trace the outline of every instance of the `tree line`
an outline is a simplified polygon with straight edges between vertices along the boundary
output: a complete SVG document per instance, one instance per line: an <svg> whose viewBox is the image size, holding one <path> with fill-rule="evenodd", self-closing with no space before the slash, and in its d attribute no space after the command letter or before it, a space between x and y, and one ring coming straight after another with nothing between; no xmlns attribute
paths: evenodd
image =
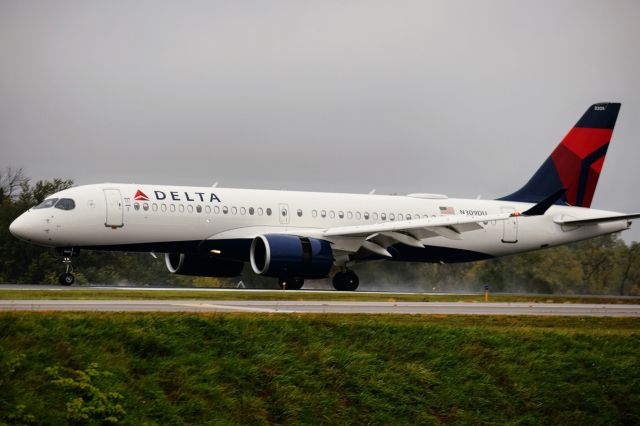
<svg viewBox="0 0 640 426"><path fill-rule="evenodd" d="M375 262L356 266L362 289L399 289L411 291L479 291L487 284L493 291L543 293L640 295L640 243L634 242L627 244L617 233L606 236L553 248L490 260L458 264ZM0 174L0 282L56 284L59 273L64 269L59 255L52 249L41 247L18 240L9 233L9 224L22 213L45 199L47 195L72 186L74 181L67 179L41 180L34 182L20 169L5 168ZM74 271L78 284L89 283L182 286L237 287L240 281L246 287L277 288L277 280L256 276L247 265L239 278L188 277L170 274L165 267L162 255L153 256L148 253L134 253L83 251L79 257L74 259ZM330 288L330 282L313 282L314 286Z"/></svg>

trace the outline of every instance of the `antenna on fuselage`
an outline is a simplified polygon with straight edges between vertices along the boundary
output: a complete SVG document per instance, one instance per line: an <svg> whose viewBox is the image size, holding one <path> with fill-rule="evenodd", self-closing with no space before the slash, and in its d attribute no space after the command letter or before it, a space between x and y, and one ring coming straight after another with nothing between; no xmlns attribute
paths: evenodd
<svg viewBox="0 0 640 426"><path fill-rule="evenodd" d="M218 186L218 181L217 181L210 187L215 188Z"/></svg>
<svg viewBox="0 0 640 426"><path fill-rule="evenodd" d="M368 194L369 195L374 195L376 190L374 187Z"/></svg>

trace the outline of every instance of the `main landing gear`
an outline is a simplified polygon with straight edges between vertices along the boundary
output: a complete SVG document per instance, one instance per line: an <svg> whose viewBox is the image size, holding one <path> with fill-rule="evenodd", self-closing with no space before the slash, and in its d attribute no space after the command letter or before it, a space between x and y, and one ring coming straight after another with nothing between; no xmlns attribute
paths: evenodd
<svg viewBox="0 0 640 426"><path fill-rule="evenodd" d="M299 290L303 287L304 283L304 279L299 277L290 277L288 278L280 278L279 281L279 285L282 289L287 290Z"/></svg>
<svg viewBox="0 0 640 426"><path fill-rule="evenodd" d="M59 284L67 286L71 286L75 281L75 277L73 273L72 258L79 256L79 250L74 248L66 248L64 249L60 249L59 252L63 257L62 263L65 265L65 272L59 275L58 280Z"/></svg>
<svg viewBox="0 0 640 426"><path fill-rule="evenodd" d="M341 291L352 291L356 290L359 284L359 278L352 270L347 270L343 272L338 272L334 275L333 280L333 285L336 290Z"/></svg>

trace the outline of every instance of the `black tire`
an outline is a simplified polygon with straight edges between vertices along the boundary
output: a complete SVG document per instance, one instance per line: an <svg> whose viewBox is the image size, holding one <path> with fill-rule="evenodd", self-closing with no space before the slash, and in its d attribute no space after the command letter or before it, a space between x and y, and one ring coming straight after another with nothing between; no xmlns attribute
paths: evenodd
<svg viewBox="0 0 640 426"><path fill-rule="evenodd" d="M59 277L59 282L61 285L70 286L75 282L75 278L73 274L71 273L61 273Z"/></svg>
<svg viewBox="0 0 640 426"><path fill-rule="evenodd" d="M302 278L297 277L294 277L290 278L280 278L279 281L279 286L284 289L287 290L299 290L303 287L304 283L304 279ZM285 286L286 283L286 288Z"/></svg>
<svg viewBox="0 0 640 426"><path fill-rule="evenodd" d="M341 291L352 291L356 290L359 284L359 279L357 275L352 271L347 271L345 272L338 272L334 275L333 280L333 285L336 290Z"/></svg>

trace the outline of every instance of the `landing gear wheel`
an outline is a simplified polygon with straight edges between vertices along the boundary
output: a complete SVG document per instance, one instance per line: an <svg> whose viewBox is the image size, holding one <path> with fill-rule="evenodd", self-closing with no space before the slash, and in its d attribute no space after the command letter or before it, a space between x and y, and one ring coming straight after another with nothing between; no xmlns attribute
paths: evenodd
<svg viewBox="0 0 640 426"><path fill-rule="evenodd" d="M279 281L279 286L284 289L287 290L299 290L303 287L304 283L304 278L294 277L292 278L280 278Z"/></svg>
<svg viewBox="0 0 640 426"><path fill-rule="evenodd" d="M67 272L60 274L59 279L60 280L58 280L61 285L70 286L75 282L75 278L73 274L68 272Z"/></svg>
<svg viewBox="0 0 640 426"><path fill-rule="evenodd" d="M63 256L62 262L65 266L66 269L64 273L60 274L58 280L59 284L67 286L71 286L75 281L75 276L73 275L72 258L79 256L79 249L75 248L64 248L56 250Z"/></svg>
<svg viewBox="0 0 640 426"><path fill-rule="evenodd" d="M334 276L332 280L334 288L339 291L352 291L356 290L359 284L359 279L357 275L352 271L349 270L345 272L337 272Z"/></svg>

